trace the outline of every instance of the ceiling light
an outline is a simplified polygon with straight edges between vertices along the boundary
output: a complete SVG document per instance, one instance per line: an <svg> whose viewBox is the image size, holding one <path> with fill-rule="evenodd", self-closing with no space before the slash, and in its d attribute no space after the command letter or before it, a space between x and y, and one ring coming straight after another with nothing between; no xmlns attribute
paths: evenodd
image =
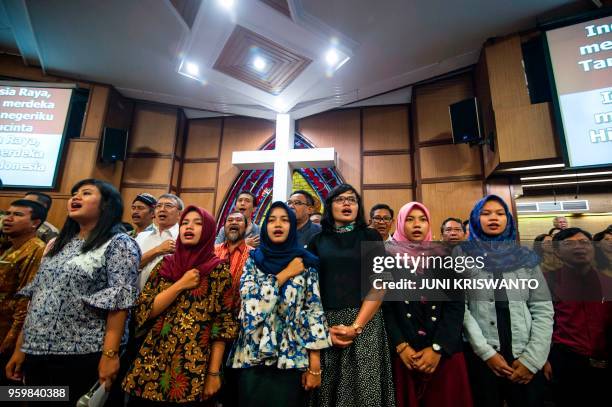
<svg viewBox="0 0 612 407"><path fill-rule="evenodd" d="M207 83L200 70L199 66L196 62L184 60L181 64L178 70L178 73L191 79L195 79L204 85Z"/></svg>
<svg viewBox="0 0 612 407"><path fill-rule="evenodd" d="M536 170L540 169L555 168L561 168L565 167L565 164L561 163L557 164L555 164L537 165L533 166L517 167L510 168L498 171L500 172L521 171Z"/></svg>
<svg viewBox="0 0 612 407"><path fill-rule="evenodd" d="M326 53L325 57L326 61L329 66L334 67L337 63L339 59L338 53L336 49L331 49Z"/></svg>
<svg viewBox="0 0 612 407"><path fill-rule="evenodd" d="M350 59L349 56L344 53L336 47L332 46L325 54L324 58L327 65L326 74L329 77L333 76L333 73L339 69L342 66Z"/></svg>
<svg viewBox="0 0 612 407"><path fill-rule="evenodd" d="M190 75L193 76L198 76L199 74L199 69L198 65L192 62L187 62L185 65L186 72Z"/></svg>
<svg viewBox="0 0 612 407"><path fill-rule="evenodd" d="M257 71L262 72L264 71L267 65L266 61L261 57L260 56L256 56L253 60L253 66Z"/></svg>
<svg viewBox="0 0 612 407"><path fill-rule="evenodd" d="M586 177L591 176L612 175L612 171L603 171L599 172L592 172L572 174L547 175L541 176L537 176L521 177L520 179L521 181L536 180L550 179L569 178Z"/></svg>
<svg viewBox="0 0 612 407"><path fill-rule="evenodd" d="M523 184L522 187L525 188L543 188L556 186L567 185L585 184L590 183L607 183L612 182L612 179L598 179L596 180L589 180L575 181L553 182L548 183L530 184Z"/></svg>
<svg viewBox="0 0 612 407"><path fill-rule="evenodd" d="M234 0L217 0L220 5L227 9L229 9L233 8L234 4Z"/></svg>

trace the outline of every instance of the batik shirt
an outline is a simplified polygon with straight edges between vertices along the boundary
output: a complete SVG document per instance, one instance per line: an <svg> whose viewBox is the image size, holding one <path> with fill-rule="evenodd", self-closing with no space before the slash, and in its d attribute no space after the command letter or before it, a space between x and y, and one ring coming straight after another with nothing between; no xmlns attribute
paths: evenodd
<svg viewBox="0 0 612 407"><path fill-rule="evenodd" d="M31 298L30 305L23 329L24 339L22 350L28 354L80 354L93 353L102 351L108 311L125 310L131 307L136 301L138 294L136 283L141 254L136 242L124 233L118 233L101 246L85 253L81 252L84 240L75 238L68 242L61 251L52 257L45 256L33 281L18 293ZM122 343L128 338L124 335Z"/></svg>
<svg viewBox="0 0 612 407"><path fill-rule="evenodd" d="M280 288L275 275L264 273L257 268L253 259L249 258L245 266L240 285L240 293L242 302L239 318L241 326L239 335L230 353L228 364L234 368L244 368L263 365L276 367L280 369L305 369L309 367L308 350L316 350L331 347L331 342L327 322L324 315L319 292L318 274L315 268L308 268L298 276L292 277Z"/></svg>
<svg viewBox="0 0 612 407"><path fill-rule="evenodd" d="M11 344L9 351L11 351L22 328L27 313L28 299L14 295L31 281L38 270L45 246L44 242L35 236L16 249L10 248L5 251L0 258L0 343Z"/></svg>
<svg viewBox="0 0 612 407"><path fill-rule="evenodd" d="M150 325L148 333L131 368L123 382L123 389L129 394L152 401L178 402L190 402L202 400L212 341L231 341L236 337L238 326L232 311L231 277L228 263L221 263L206 276L200 279L200 285L194 289L182 291L167 309L155 318L149 319L155 297L175 283L159 275L163 260L152 271L138 301L135 311L137 328Z"/></svg>

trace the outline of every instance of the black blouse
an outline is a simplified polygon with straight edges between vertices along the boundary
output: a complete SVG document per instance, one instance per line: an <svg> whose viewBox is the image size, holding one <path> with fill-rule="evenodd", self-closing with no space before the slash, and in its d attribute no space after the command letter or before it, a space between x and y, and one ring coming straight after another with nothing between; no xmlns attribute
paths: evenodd
<svg viewBox="0 0 612 407"><path fill-rule="evenodd" d="M374 256L385 256L385 249L380 236L375 230L365 227L357 227L354 231L339 233L331 231L324 231L313 237L307 248L321 259L319 271L321 296L324 310L337 310L347 308L360 308L362 300L362 284L368 292L371 270L368 270L372 263L370 259ZM366 260L363 264L364 269L362 273L362 242L377 242L363 247L368 250L364 255Z"/></svg>
<svg viewBox="0 0 612 407"><path fill-rule="evenodd" d="M403 342L407 342L411 347L417 351L431 346L435 343L441 346L443 355L449 356L462 350L462 341L461 334L465 309L464 293L460 290L448 289L450 290L441 290L436 294L432 294L438 299L446 297L447 301L432 301L426 299L427 293L423 294L421 301L386 301L383 305L383 310L387 331L393 348ZM431 278L448 278L448 274L442 270L430 270L422 277Z"/></svg>

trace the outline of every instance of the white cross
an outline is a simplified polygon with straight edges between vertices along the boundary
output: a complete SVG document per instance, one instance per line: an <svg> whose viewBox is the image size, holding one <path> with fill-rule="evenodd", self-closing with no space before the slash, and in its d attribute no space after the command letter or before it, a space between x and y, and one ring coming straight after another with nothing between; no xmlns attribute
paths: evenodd
<svg viewBox="0 0 612 407"><path fill-rule="evenodd" d="M246 151L232 152L232 164L241 170L268 169L274 169L273 196L273 201L281 201L285 202L292 192L292 173L294 168L321 168L334 167L336 163L336 154L334 148L293 149L295 122L288 114L278 114L276 121L275 150Z"/></svg>

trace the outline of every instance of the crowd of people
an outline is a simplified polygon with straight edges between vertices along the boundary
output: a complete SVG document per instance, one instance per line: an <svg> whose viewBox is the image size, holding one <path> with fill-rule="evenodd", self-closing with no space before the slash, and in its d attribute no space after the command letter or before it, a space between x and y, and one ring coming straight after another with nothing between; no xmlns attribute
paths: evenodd
<svg viewBox="0 0 612 407"><path fill-rule="evenodd" d="M517 225L507 204L497 195L489 195L476 202L467 220L449 216L440 227L442 245L453 255L488 256L486 267L467 270L468 276L499 279L543 275L552 294L548 299L538 298L528 287L511 298L503 288L460 293L451 300L384 301L384 291L363 297L362 243L369 243L368 256L383 256L391 250L422 254L440 249L431 245L434 227L429 209L420 202L408 202L397 211L382 202L371 207L367 221L361 195L349 184L338 185L324 200L322 213L315 212L315 198L305 190L295 191L286 202L272 202L260 226L251 218L258 201L252 192L242 191L217 234L215 219L203 208L185 204L177 195L139 193L131 204L132 225L122 224L123 204L120 193L106 181L86 179L74 185L67 207L67 218L60 231L45 221L53 200L47 194L31 192L12 202L3 215L0 260L0 385L69 386L69 405L74 405L98 380L110 394L106 405L316 406L537 406L610 405L611 397L605 386L612 377L609 363L612 341L612 298L606 296L612 286L612 225L594 235L569 225L565 217L555 217L553 230L536 238L533 250L516 243ZM573 300L567 287L578 289L583 297Z"/></svg>

